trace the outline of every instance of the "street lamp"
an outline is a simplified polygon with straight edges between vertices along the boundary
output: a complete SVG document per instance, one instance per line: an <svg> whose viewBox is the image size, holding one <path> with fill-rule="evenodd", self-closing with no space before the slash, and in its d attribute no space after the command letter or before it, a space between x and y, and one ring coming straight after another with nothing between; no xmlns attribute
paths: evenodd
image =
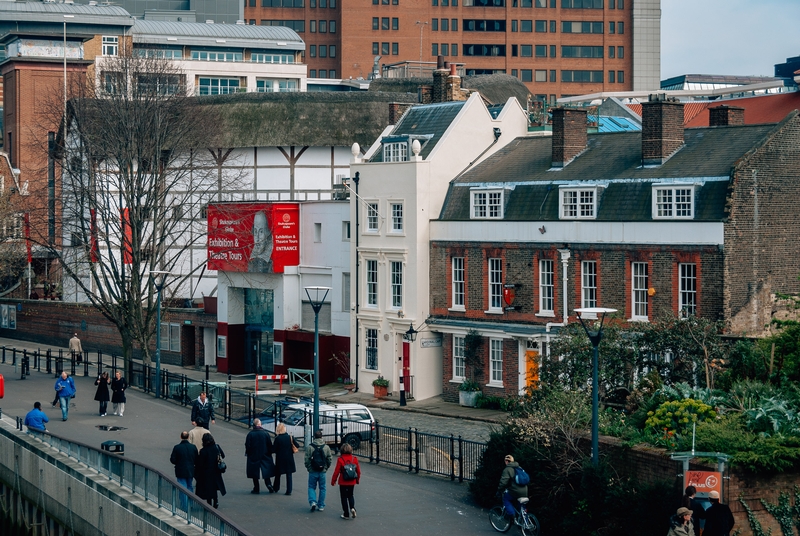
<svg viewBox="0 0 800 536"><path fill-rule="evenodd" d="M423 32L424 26L429 23L426 21L416 21L415 24L419 26L420 30L420 54L419 65L420 77L422 77L422 71L423 49Z"/></svg>
<svg viewBox="0 0 800 536"><path fill-rule="evenodd" d="M403 363L401 379L402 387L400 391L400 406L406 406L406 394L409 380L408 369L410 357L410 347L408 350L404 347ZM404 346L410 346L409 343L414 343L419 332L413 328L413 322L407 331L402 335L405 342Z"/></svg>
<svg viewBox="0 0 800 536"><path fill-rule="evenodd" d="M315 315L314 359L314 375L313 380L314 396L313 419L313 434L320 430L319 415L319 326L318 322L319 312L331 288L327 287L311 286L304 288Z"/></svg>
<svg viewBox="0 0 800 536"><path fill-rule="evenodd" d="M597 466L599 462L599 436L598 413L599 405L598 382L598 350L603 334L603 326L606 314L616 312L616 309L595 307L591 308L583 308L575 309L582 326L593 347L593 356L592 363L593 367L592 378L592 465ZM599 316L600 320L599 328L595 332L590 332L582 317L583 314Z"/></svg>
<svg viewBox="0 0 800 536"><path fill-rule="evenodd" d="M166 271L149 271L150 274L154 281L157 292L157 315L156 338L156 384L155 397L159 399L161 395L160 382L161 346L161 299L162 291L165 285L166 279L170 272Z"/></svg>

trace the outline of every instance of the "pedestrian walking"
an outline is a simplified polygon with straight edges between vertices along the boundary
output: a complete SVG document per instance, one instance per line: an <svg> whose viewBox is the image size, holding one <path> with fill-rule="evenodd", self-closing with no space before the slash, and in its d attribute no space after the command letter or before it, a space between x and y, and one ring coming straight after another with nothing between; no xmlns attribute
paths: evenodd
<svg viewBox="0 0 800 536"><path fill-rule="evenodd" d="M111 382L111 388L113 392L111 400L113 404L113 414L122 417L125 409L126 397L125 392L128 386L127 381L122 376L120 371L116 371L114 379Z"/></svg>
<svg viewBox="0 0 800 536"><path fill-rule="evenodd" d="M705 520L705 509L699 500L695 499L696 491L696 487L691 485L686 487L684 496L682 497L681 506L693 511L692 522L694 532L694 536L700 536L701 526L701 520Z"/></svg>
<svg viewBox="0 0 800 536"><path fill-rule="evenodd" d="M203 448L202 440L205 435L210 433L207 429L201 426L199 422L193 429L188 432L189 436L189 440L196 448L198 452Z"/></svg>
<svg viewBox="0 0 800 536"><path fill-rule="evenodd" d="M352 519L356 518L356 513L354 497L354 491L355 485L359 484L361 475L360 466L358 460L352 453L352 446L345 442L340 449L340 455L338 459L332 476L331 485L334 486L339 482L340 496L343 513L340 517L343 519Z"/></svg>
<svg viewBox="0 0 800 536"><path fill-rule="evenodd" d="M734 527L735 521L731 511L727 505L720 502L720 494L715 490L709 491L709 498L711 505L705 512L706 519L703 531L703 536L728 536Z"/></svg>
<svg viewBox="0 0 800 536"><path fill-rule="evenodd" d="M176 479L178 483L190 491L193 491L192 482L195 471L195 465L198 455L198 451L193 444L189 443L189 431L184 431L180 435L181 439L180 443L174 446L170 457L170 461L174 466ZM188 498L185 494L181 493L181 506L184 511L188 511Z"/></svg>
<svg viewBox="0 0 800 536"><path fill-rule="evenodd" d="M94 400L99 401L99 416L106 416L107 406L110 399L109 392L109 385L111 382L108 372L102 372L95 381L97 388Z"/></svg>
<svg viewBox="0 0 800 536"><path fill-rule="evenodd" d="M196 494L215 508L218 508L219 504L217 492L220 492L223 496L227 493L222 475L219 469L219 462L226 456L220 446L216 444L212 435L208 433L203 436L203 447L200 451L196 460L195 465Z"/></svg>
<svg viewBox="0 0 800 536"><path fill-rule="evenodd" d="M24 424L30 429L43 432L47 432L46 428L46 424L49 420L46 414L41 409L41 403L37 401L34 404L34 408L26 414Z"/></svg>
<svg viewBox="0 0 800 536"><path fill-rule="evenodd" d="M81 342L76 332L74 335L69 341L69 349L72 359L79 363L83 361L83 352Z"/></svg>
<svg viewBox="0 0 800 536"><path fill-rule="evenodd" d="M280 491L281 483L281 475L286 475L287 487L285 495L292 495L292 475L296 470L294 454L298 449L294 442L293 438L287 433L285 424L279 423L276 427L276 437L273 443L273 449L275 453L275 477L273 486L276 493Z"/></svg>
<svg viewBox="0 0 800 536"><path fill-rule="evenodd" d="M692 517L693 513L691 509L683 506L678 509L676 514L670 519L670 528L667 536L694 536L695 530L692 521Z"/></svg>
<svg viewBox="0 0 800 536"><path fill-rule="evenodd" d="M326 491L326 473L332 463L332 454L330 449L325 442L323 438L323 434L321 430L316 430L312 443L305 448L304 464L308 472L308 500L312 513L316 510L324 511L325 507ZM317 485L319 488L319 494L317 497Z"/></svg>
<svg viewBox="0 0 800 536"><path fill-rule="evenodd" d="M76 388L72 378L66 371L62 371L61 375L56 381L54 387L56 391L62 414L62 421L67 421L70 401L76 394Z"/></svg>
<svg viewBox="0 0 800 536"><path fill-rule="evenodd" d="M252 494L260 494L259 478L263 478L266 487L270 493L274 493L274 489L272 485L271 480L275 472L275 465L272 456L273 444L267 431L262 428L260 419L254 419L254 429L247 434L245 444L245 454L247 458L246 471L246 476L252 479L253 485Z"/></svg>
<svg viewBox="0 0 800 536"><path fill-rule="evenodd" d="M215 419L213 407L205 392L201 392L197 399L192 404L191 423L196 426L201 426L206 429L209 429L209 423L215 424Z"/></svg>

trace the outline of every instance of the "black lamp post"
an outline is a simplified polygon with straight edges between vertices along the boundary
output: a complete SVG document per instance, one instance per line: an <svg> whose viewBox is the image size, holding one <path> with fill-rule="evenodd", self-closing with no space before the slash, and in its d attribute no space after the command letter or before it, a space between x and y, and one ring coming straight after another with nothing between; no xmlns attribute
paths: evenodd
<svg viewBox="0 0 800 536"><path fill-rule="evenodd" d="M403 368L402 366L403 373L401 379L402 387L400 391L400 406L406 406L406 397L407 383L410 379L406 373L407 369L404 355L403 360ZM418 331L413 328L413 322L407 331L403 335L403 339L409 344L415 342ZM409 349L409 360L410 358L410 347Z"/></svg>
<svg viewBox="0 0 800 536"><path fill-rule="evenodd" d="M592 465L597 466L599 462L599 427L598 423L599 395L598 367L599 345L601 341L603 333L603 326L606 314L616 312L616 309L593 307L595 308L580 308L575 310L582 325L593 347L593 356L592 363L593 367L592 378ZM584 314L589 315L597 315L600 319L600 325L596 331L590 332L582 317Z"/></svg>
<svg viewBox="0 0 800 536"><path fill-rule="evenodd" d="M161 367L161 301L162 291L165 285L166 279L170 272L166 271L150 271L150 274L153 278L155 287L157 291L157 310L156 343L156 374L155 372L156 382L155 397L160 399L161 393L161 377L160 375Z"/></svg>
<svg viewBox="0 0 800 536"><path fill-rule="evenodd" d="M323 305L328 293L331 289L329 287L310 286L304 288L315 315L314 359L314 373L313 382L314 396L313 419L313 434L320 429L319 416L319 328L318 321L319 313Z"/></svg>

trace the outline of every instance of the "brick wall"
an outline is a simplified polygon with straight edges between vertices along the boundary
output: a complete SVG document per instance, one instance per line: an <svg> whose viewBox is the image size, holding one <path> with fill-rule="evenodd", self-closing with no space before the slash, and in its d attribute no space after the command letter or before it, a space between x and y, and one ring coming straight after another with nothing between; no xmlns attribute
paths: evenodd
<svg viewBox="0 0 800 536"><path fill-rule="evenodd" d="M667 98L660 95L651 95L650 100L644 103L642 109L642 162L647 165L660 165L684 144L684 105L676 99Z"/></svg>
<svg viewBox="0 0 800 536"><path fill-rule="evenodd" d="M552 113L552 163L554 167L563 167L587 147L587 110L581 109L553 108Z"/></svg>
<svg viewBox="0 0 800 536"><path fill-rule="evenodd" d="M800 243L797 239L797 201L800 197L800 117L793 111L760 146L739 161L733 173L733 185L728 198L729 217L724 230L725 258L723 275L726 282L724 296L725 317L730 319L730 331L739 334L758 335L767 332L778 293L791 294L800 293L800 264Z"/></svg>
<svg viewBox="0 0 800 536"><path fill-rule="evenodd" d="M4 300L0 303L11 304L18 308L16 330L0 329L0 336L67 348L69 340L75 332L79 335L84 350L121 354L121 340L117 329L101 315L97 309L90 305L44 300ZM216 330L216 315L206 315L202 309L170 309L163 310L163 321L181 324L181 353L162 350L162 363L190 366L202 363L204 354L203 329ZM155 351L155 337L153 337L151 351ZM140 357L140 352L136 350L136 355ZM191 324L184 323L189 320Z"/></svg>

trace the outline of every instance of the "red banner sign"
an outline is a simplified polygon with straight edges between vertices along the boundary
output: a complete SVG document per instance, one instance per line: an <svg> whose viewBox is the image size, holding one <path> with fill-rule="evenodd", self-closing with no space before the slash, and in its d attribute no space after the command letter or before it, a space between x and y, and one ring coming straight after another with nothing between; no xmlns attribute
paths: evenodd
<svg viewBox="0 0 800 536"><path fill-rule="evenodd" d="M299 243L299 203L260 203L228 203L208 206L208 269L237 272L284 273L284 266L297 266L300 260Z"/></svg>
<svg viewBox="0 0 800 536"><path fill-rule="evenodd" d="M708 471L687 471L685 477L685 484L684 488L690 485L696 488L698 496L706 496L710 491L714 490L720 493L722 492L721 486L722 480L722 476L720 472Z"/></svg>
<svg viewBox="0 0 800 536"><path fill-rule="evenodd" d="M132 234L132 228L130 220L130 208L123 208L120 215L121 216L122 244L122 250L123 264L133 264ZM96 243L93 242L92 248L96 248Z"/></svg>

